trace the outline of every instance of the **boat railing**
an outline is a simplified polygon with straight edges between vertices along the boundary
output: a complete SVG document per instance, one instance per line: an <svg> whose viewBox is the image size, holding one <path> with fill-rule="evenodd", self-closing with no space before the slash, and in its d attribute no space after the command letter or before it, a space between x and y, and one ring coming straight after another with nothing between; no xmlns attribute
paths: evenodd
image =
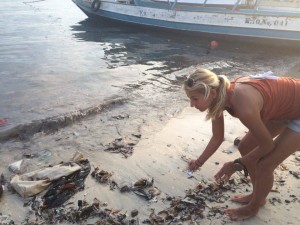
<svg viewBox="0 0 300 225"><path fill-rule="evenodd" d="M300 0L228 0L224 1L218 0L133 0L135 5L149 7L165 9L176 10L199 11L199 10L212 11L220 11L218 12L227 11L236 12L240 11L252 13L257 13L263 11L267 13L274 13L278 12L287 13L292 13L294 14L300 12Z"/></svg>
<svg viewBox="0 0 300 225"><path fill-rule="evenodd" d="M140 6L157 8L168 9L172 10L175 9L185 10L192 11L197 11L205 9L205 10L210 11L210 10L215 11L215 10L220 11L235 11L241 9L254 9L256 6L256 2L260 0L229 0L225 1L215 0L202 0L204 1L198 0L134 0L135 5Z"/></svg>

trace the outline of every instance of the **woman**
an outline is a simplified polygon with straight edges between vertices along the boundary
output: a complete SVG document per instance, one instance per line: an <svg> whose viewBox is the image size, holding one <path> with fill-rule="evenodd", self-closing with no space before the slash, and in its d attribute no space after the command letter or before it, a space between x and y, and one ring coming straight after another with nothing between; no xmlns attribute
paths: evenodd
<svg viewBox="0 0 300 225"><path fill-rule="evenodd" d="M223 75L218 76L211 71L205 69L197 68L187 79L184 83L184 88L189 99L191 107L195 107L202 112L207 110L207 119L211 119L212 123L212 131L213 135L205 149L198 159L189 161L189 169L194 171L201 167L212 154L216 151L223 141L224 137L224 122L223 111L226 110L233 116L237 118L249 129L248 133L244 136L238 146L241 158L225 163L215 177L218 182L227 182L234 172L244 170L246 177L249 173L253 186L253 192L249 195L237 195L231 198L235 202L247 204L241 207L233 209L226 209L225 214L229 216L232 220L243 220L257 214L260 206L266 204L266 198L272 188L274 179L273 174L275 168L300 147L300 80L286 77L276 77L268 74L240 77L231 82Z"/></svg>

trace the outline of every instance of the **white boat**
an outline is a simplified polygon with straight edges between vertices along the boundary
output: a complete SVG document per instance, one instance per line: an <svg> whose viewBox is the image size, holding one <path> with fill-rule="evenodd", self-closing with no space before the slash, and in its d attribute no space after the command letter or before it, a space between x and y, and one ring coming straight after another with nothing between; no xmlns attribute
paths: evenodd
<svg viewBox="0 0 300 225"><path fill-rule="evenodd" d="M95 19L101 19L105 18L117 21L154 27L193 32L236 36L240 37L261 38L280 40L287 40L296 41L300 46L300 0L228 0L226 1L212 0L113 0L72 0L88 17Z"/></svg>

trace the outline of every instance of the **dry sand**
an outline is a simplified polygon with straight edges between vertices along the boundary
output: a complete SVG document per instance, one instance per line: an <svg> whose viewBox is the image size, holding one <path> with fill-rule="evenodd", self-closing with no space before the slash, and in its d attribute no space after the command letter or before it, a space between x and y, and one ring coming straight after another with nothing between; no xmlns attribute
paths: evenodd
<svg viewBox="0 0 300 225"><path fill-rule="evenodd" d="M7 168L8 164L21 158L25 150L37 151L48 148L52 155L47 159L30 159L28 169L39 168L48 163L52 164L70 159L73 153L79 150L89 159L92 165L98 166L102 169L113 173L112 178L119 184L131 184L141 178L154 178L154 185L162 192L157 198L157 202L150 203L143 198L132 193L122 193L117 190L111 191L107 185L98 183L90 176L86 179L86 188L71 198L70 203L84 198L90 202L95 196L102 202L107 202L108 206L115 209L120 209L124 212L130 213L134 209L138 209L140 222L149 217L152 207L156 212L168 208L170 203L165 201L166 195L184 197L186 189L192 189L200 182L212 183L214 175L223 164L238 157L237 149L233 145L233 139L244 134L247 129L237 120L225 114L226 131L225 140L219 149L205 164L202 168L193 174L195 178L188 178L185 171L187 164L181 157L194 158L199 156L205 147L211 136L210 122L204 120L205 114L188 107L159 128L155 128L157 132L148 132L152 127L143 127L142 132L142 137L139 143L135 146L133 155L127 158L122 157L122 155L97 150L97 147L90 147L94 144L82 139L83 133L79 135L71 135L75 125L53 135L37 135L28 143L15 142L6 143L1 146L1 170L8 176ZM218 214L213 217L206 217L199 223L206 224L299 224L300 183L298 179L289 173L289 171L299 171L300 162L296 159L300 157L299 151L287 159L280 168L276 170L276 180L273 188L274 192L270 193L269 198L273 199L272 203L268 201L266 205L261 208L257 216L243 222L232 222L224 215ZM1 199L0 212L5 215L9 215L19 225L29 211L28 207L23 207L24 200L18 194L5 191ZM213 206L221 206L238 207L238 205L228 200L223 203L207 203ZM243 185L235 192L240 193L251 190L250 186ZM9 146L15 145L15 150L8 152L4 150ZM237 179L242 175L234 174ZM230 196L235 193L227 192Z"/></svg>

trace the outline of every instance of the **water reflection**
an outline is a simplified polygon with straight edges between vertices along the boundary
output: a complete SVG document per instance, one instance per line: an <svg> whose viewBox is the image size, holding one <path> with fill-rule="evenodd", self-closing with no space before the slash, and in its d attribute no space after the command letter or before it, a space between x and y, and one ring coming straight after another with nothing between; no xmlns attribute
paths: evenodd
<svg viewBox="0 0 300 225"><path fill-rule="evenodd" d="M75 38L79 41L96 42L104 49L104 58L108 64L108 68L115 68L121 66L127 66L136 64L151 65L155 62L164 62L162 66L169 70L181 68L192 65L195 61L192 57L188 56L193 54L199 56L206 54L207 39L201 40L198 39L197 45L193 44L184 40L180 42L178 42L166 34L161 35L158 31L142 29L141 27L128 26L124 26L114 23L96 23L88 19L87 19L71 27Z"/></svg>
<svg viewBox="0 0 300 225"><path fill-rule="evenodd" d="M206 35L197 36L183 33L184 32L173 32L144 28L144 27L104 21L100 22L96 22L86 19L71 27L74 36L77 41L90 42L97 43L103 50L103 59L107 64L107 68L111 69L120 67L140 64L152 67L147 71L151 70L153 75L157 70L160 75L167 74L197 64L218 64L221 60L221 64L228 64L239 65L237 68L241 69L244 65L248 66L249 61L253 60L257 64L274 61L277 61L284 53L286 57L293 57L299 53L293 47L266 45L263 41L259 42L241 42L236 39L222 36ZM207 54L207 49L209 44L212 40L216 40L220 44L217 49ZM221 68L217 65L210 68L222 73L228 73L232 74L239 71L231 71L226 68Z"/></svg>

